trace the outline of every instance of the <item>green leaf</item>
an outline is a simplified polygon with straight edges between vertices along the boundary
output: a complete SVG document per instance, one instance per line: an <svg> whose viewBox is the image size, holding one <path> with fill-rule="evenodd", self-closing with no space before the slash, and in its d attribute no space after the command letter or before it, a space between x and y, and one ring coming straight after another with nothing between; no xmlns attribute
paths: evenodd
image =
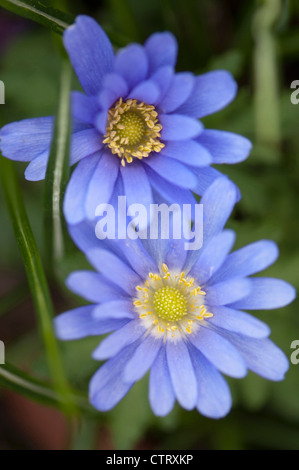
<svg viewBox="0 0 299 470"><path fill-rule="evenodd" d="M57 118L56 119L54 133L46 175L45 187L44 216L44 228L46 249L48 265L52 265L57 261L62 259L65 249L66 231L62 211L63 198L68 180L69 176L69 161L70 139L71 128L70 117L70 97L72 70L68 61L63 61L61 77L60 95Z"/></svg>
<svg viewBox="0 0 299 470"><path fill-rule="evenodd" d="M47 282L42 265L39 253L28 219L17 179L12 162L1 157L0 160L0 171L2 183L15 234L24 263L30 288L36 311L38 317L40 330L42 335L46 350L49 368L57 392L63 396L66 404L68 404L64 411L70 412L74 411L67 382L62 365L59 351L53 328L53 308Z"/></svg>
<svg viewBox="0 0 299 470"><path fill-rule="evenodd" d="M49 7L40 1L32 0L0 0L0 6L10 11L19 15L27 18L39 23L49 28L57 33L62 34L66 28L74 22L74 18L70 15L59 10Z"/></svg>
<svg viewBox="0 0 299 470"><path fill-rule="evenodd" d="M0 385L6 388L14 391L35 401L58 408L65 407L68 403L64 401L64 397L58 394L53 388L34 378L15 367L9 364L0 365ZM85 399L78 394L73 394L72 399L82 411L93 414L96 410L93 410Z"/></svg>

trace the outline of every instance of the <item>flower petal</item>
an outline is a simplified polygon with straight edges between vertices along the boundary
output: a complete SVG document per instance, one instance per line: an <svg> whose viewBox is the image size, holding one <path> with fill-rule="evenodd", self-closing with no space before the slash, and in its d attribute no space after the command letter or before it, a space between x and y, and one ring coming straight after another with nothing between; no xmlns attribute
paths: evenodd
<svg viewBox="0 0 299 470"><path fill-rule="evenodd" d="M225 380L217 370L196 348L192 348L190 353L192 360L198 384L198 399L196 407L201 414L207 417L217 419L221 418L227 415L231 408L232 402L231 394L228 386Z"/></svg>
<svg viewBox="0 0 299 470"><path fill-rule="evenodd" d="M148 56L150 68L151 72L156 71L160 67L167 66L165 65L174 67L176 62L177 54L177 43L175 37L171 33L167 32L161 33L156 33L150 36L145 43L145 49Z"/></svg>
<svg viewBox="0 0 299 470"><path fill-rule="evenodd" d="M140 345L137 348L134 354L125 367L124 372L124 381L129 383L134 382L141 379L151 367L161 347L162 343L162 338L157 339L150 335L149 335L144 339L142 340Z"/></svg>
<svg viewBox="0 0 299 470"><path fill-rule="evenodd" d="M85 204L85 211L87 218L92 219L96 216L96 208L101 204L109 203L109 201L112 195L119 172L119 162L117 158L109 152L104 152L95 169L91 178L86 195Z"/></svg>
<svg viewBox="0 0 299 470"><path fill-rule="evenodd" d="M230 230L226 230L216 235L205 244L199 252L198 258L195 264L192 268L191 273L199 282L201 284L205 284L226 260L227 256L233 245L235 240L235 233Z"/></svg>
<svg viewBox="0 0 299 470"><path fill-rule="evenodd" d="M206 290L207 294L205 298L205 303L210 306L217 305L226 305L235 302L240 299L246 298L247 295L253 295L253 292L251 288L251 283L249 279L233 279L227 281L221 282L208 287Z"/></svg>
<svg viewBox="0 0 299 470"><path fill-rule="evenodd" d="M152 193L147 174L146 173L141 162L135 162L125 166L120 169L121 174L128 206L138 203L143 205L148 209L152 201Z"/></svg>
<svg viewBox="0 0 299 470"><path fill-rule="evenodd" d="M153 80L146 80L137 85L130 93L128 97L129 98L137 100L145 103L149 105L155 105L159 99L160 95L160 91L158 87Z"/></svg>
<svg viewBox="0 0 299 470"><path fill-rule="evenodd" d="M237 378L241 378L246 375L247 371L245 363L242 357L236 348L225 338L221 335L205 327L201 327L196 333L188 336L188 338L193 345L221 372L229 376Z"/></svg>
<svg viewBox="0 0 299 470"><path fill-rule="evenodd" d="M113 48L106 34L97 22L88 16L81 15L76 18L76 22L65 30L63 38L64 44L80 82L87 94L92 95L96 95L100 90L103 78L106 74L112 71L114 56Z"/></svg>
<svg viewBox="0 0 299 470"><path fill-rule="evenodd" d="M224 265L219 270L212 279L211 282L216 282L235 277L246 277L261 271L265 269L276 261L279 253L277 245L273 241L265 240L261 240L246 246L230 254L227 258Z"/></svg>
<svg viewBox="0 0 299 470"><path fill-rule="evenodd" d="M66 281L68 288L78 295L82 296L84 298L89 301L94 303L103 302L119 299L126 294L116 286L106 281L104 277L100 274L95 272L89 271L77 271L70 274Z"/></svg>
<svg viewBox="0 0 299 470"><path fill-rule="evenodd" d="M190 140L168 141L165 147L160 154L179 161L187 165L198 167L206 166L212 163L212 158L208 151L201 145L194 140Z"/></svg>
<svg viewBox="0 0 299 470"><path fill-rule="evenodd" d="M209 323L214 325L217 327L247 336L257 338L263 338L268 337L271 331L267 324L252 316L244 312L226 307L222 306L213 306L213 312L214 316L211 318L209 318Z"/></svg>
<svg viewBox="0 0 299 470"><path fill-rule="evenodd" d="M223 164L221 163L234 164L244 161L248 156L251 150L252 146L251 142L247 138L233 133L216 130L207 130L209 129L203 131L197 139L197 141L207 149L212 156L214 164Z"/></svg>
<svg viewBox="0 0 299 470"><path fill-rule="evenodd" d="M198 121L192 118L178 114L159 114L159 120L162 126L161 136L163 140L170 141L175 140L185 140L196 137L201 133L203 128L202 124Z"/></svg>
<svg viewBox="0 0 299 470"><path fill-rule="evenodd" d="M204 243L207 243L207 240L221 231L226 223L234 207L237 198L237 194L235 186L231 181L224 177L214 181L205 192L201 200L201 204L203 204L204 218Z"/></svg>
<svg viewBox="0 0 299 470"><path fill-rule="evenodd" d="M99 133L93 128L89 129L86 129L79 132L73 133L71 137L71 141L70 164L72 165L76 163L86 157L95 153L99 151L103 146Z"/></svg>
<svg viewBox="0 0 299 470"><path fill-rule="evenodd" d="M165 185L165 179L159 175L149 167L147 165L146 169L150 182L152 186L159 195L158 200L160 203L162 197L167 202L175 203L180 205L187 204L193 205L197 203L197 202L191 191L186 189L180 188L174 184L172 184L168 181Z"/></svg>
<svg viewBox="0 0 299 470"><path fill-rule="evenodd" d="M138 319L136 320L130 321L121 328L117 330L105 338L95 350L92 355L93 358L97 360L104 360L114 356L120 352L123 348L129 345L138 340L146 331L142 323Z"/></svg>
<svg viewBox="0 0 299 470"><path fill-rule="evenodd" d="M32 160L25 170L25 179L29 181L39 181L45 179L46 175L50 149L49 149L42 153L38 156L32 159Z"/></svg>
<svg viewBox="0 0 299 470"><path fill-rule="evenodd" d="M178 401L183 408L190 410L195 407L197 399L197 383L193 367L188 350L183 340L179 341L167 341L166 348L167 360L172 383L175 394Z"/></svg>
<svg viewBox="0 0 299 470"><path fill-rule="evenodd" d="M151 81L155 82L159 88L160 92L160 101L165 96L171 84L174 73L173 68L170 66L163 66L159 68L158 68L151 77Z"/></svg>
<svg viewBox="0 0 299 470"><path fill-rule="evenodd" d="M123 381L123 368L134 352L136 347L135 342L133 344L123 349L120 353L109 360L95 373L90 382L89 387L89 394L92 405L97 409L101 411L107 411L111 409L122 399L132 386L132 384L128 384Z"/></svg>
<svg viewBox="0 0 299 470"><path fill-rule="evenodd" d="M197 182L197 178L190 168L177 161L167 157L158 155L153 155L145 160L145 164L151 168L163 178L167 181L178 186L179 187L185 189L191 189L195 187Z"/></svg>
<svg viewBox="0 0 299 470"><path fill-rule="evenodd" d="M171 85L167 93L164 98L159 104L159 109L164 113L169 113L174 111L185 102L190 95L194 85L195 79L194 75L190 73L177 73L174 77Z"/></svg>
<svg viewBox="0 0 299 470"><path fill-rule="evenodd" d="M175 401L175 397L170 377L167 361L165 349L166 348L162 347L159 352L151 368L150 374L149 389L149 398L151 407L156 416L166 416L172 409L174 405Z"/></svg>
<svg viewBox="0 0 299 470"><path fill-rule="evenodd" d="M252 286L250 295L230 305L230 307L238 309L247 309L251 310L260 309L272 309L284 307L293 301L296 296L296 291L293 286L283 280L271 278L260 278L258 277L250 279L251 286Z"/></svg>
<svg viewBox="0 0 299 470"><path fill-rule="evenodd" d="M103 89L99 96L99 102L106 113L109 108L118 100L122 97L123 99L127 96L129 89L127 84L124 78L120 75L116 73L111 73L105 76L103 83Z"/></svg>
<svg viewBox="0 0 299 470"><path fill-rule="evenodd" d="M96 306L93 311L94 318L101 320L118 319L126 318L127 319L134 319L136 316L133 310L133 303L131 299L125 298L124 299L114 300L109 301Z"/></svg>
<svg viewBox="0 0 299 470"><path fill-rule="evenodd" d="M101 151L87 157L80 161L72 174L66 190L64 202L64 214L66 219L69 224L76 224L85 219L85 200L90 180L101 157Z"/></svg>
<svg viewBox="0 0 299 470"><path fill-rule="evenodd" d="M249 338L239 335L231 333L226 333L226 335L229 339L240 352L244 359L248 368L257 374L269 380L276 381L280 381L284 379L284 376L289 367L289 361L283 352L269 339L261 339Z"/></svg>
<svg viewBox="0 0 299 470"><path fill-rule="evenodd" d="M54 319L56 335L60 340L73 340L87 337L88 336L95 336L105 334L117 329L120 328L127 323L128 319L99 321L93 318L94 305L81 307L71 310L60 315Z"/></svg>
<svg viewBox="0 0 299 470"><path fill-rule="evenodd" d="M72 116L77 120L91 125L94 124L95 116L99 112L100 108L98 101L94 96L88 96L81 92L77 91L73 91L71 94L71 102Z"/></svg>
<svg viewBox="0 0 299 470"><path fill-rule="evenodd" d="M236 82L230 73L222 70L219 70L206 73L197 77L194 88L189 99L177 110L180 113L196 118L200 118L216 112L227 106L236 96L237 88Z"/></svg>
<svg viewBox="0 0 299 470"><path fill-rule="evenodd" d="M92 249L87 253L87 257L90 262L98 271L102 273L105 278L114 283L120 287L130 295L135 295L135 287L140 284L141 280L139 276L126 264L117 257L117 256L110 252L102 249Z"/></svg>
<svg viewBox="0 0 299 470"><path fill-rule="evenodd" d="M53 117L41 117L43 118L28 119L6 125L0 131L0 148L3 156L12 160L23 161L30 161L44 152L49 150L51 142L54 122Z"/></svg>
<svg viewBox="0 0 299 470"><path fill-rule="evenodd" d="M148 71L149 64L148 63L148 59L143 47L138 44L131 44L124 48L119 50L116 56L114 68L115 72L121 75L126 81L130 90L146 78Z"/></svg>

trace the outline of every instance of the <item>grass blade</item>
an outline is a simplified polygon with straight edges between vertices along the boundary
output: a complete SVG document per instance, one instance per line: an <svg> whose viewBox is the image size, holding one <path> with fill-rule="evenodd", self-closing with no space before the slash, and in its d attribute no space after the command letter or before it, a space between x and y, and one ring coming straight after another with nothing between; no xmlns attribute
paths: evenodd
<svg viewBox="0 0 299 470"><path fill-rule="evenodd" d="M0 173L5 195L15 234L23 260L26 271L29 284L39 322L40 329L46 350L49 368L55 389L64 397L64 401L68 404L66 411L70 413L74 410L71 401L68 399L70 395L69 389L62 365L57 342L54 334L53 323L53 308L47 282L42 265L41 260L35 240L29 223L19 186L12 162L1 157L0 160Z"/></svg>
<svg viewBox="0 0 299 470"><path fill-rule="evenodd" d="M30 19L43 25L49 28L57 33L62 34L67 27L74 22L74 18L72 16L57 9L52 8L45 5L40 1L32 0L0 0L0 6L10 11L26 18Z"/></svg>
<svg viewBox="0 0 299 470"><path fill-rule="evenodd" d="M44 229L47 258L47 265L53 267L54 263L62 258L65 250L65 238L66 230L62 212L63 197L69 176L69 161L70 139L71 128L70 117L70 97L72 70L68 61L63 61L61 77L60 96L58 110L47 170L45 184L44 219Z"/></svg>

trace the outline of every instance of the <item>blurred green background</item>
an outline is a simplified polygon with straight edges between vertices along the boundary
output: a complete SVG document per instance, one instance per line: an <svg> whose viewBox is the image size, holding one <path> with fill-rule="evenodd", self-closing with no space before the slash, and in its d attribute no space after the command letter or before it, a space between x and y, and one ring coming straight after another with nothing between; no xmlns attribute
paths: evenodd
<svg viewBox="0 0 299 470"><path fill-rule="evenodd" d="M266 271L266 275L283 278L299 289L299 106L291 103L291 82L299 79L299 2L284 0L244 1L232 0L152 0L54 1L44 3L75 15L85 13L96 17L118 47L133 41L142 42L154 31L170 30L176 35L179 45L178 70L189 70L197 74L218 68L230 70L239 84L238 98L226 109L203 120L206 126L240 133L251 139L254 145L250 158L245 162L231 167L222 165L221 170L232 178L240 188L242 197L228 225L237 231L236 248L263 238L273 239L279 244L281 254L277 263ZM186 412L177 406L167 418L156 418L150 410L147 395L147 378L136 384L122 402L110 413L83 413L72 427L59 411L31 401L11 391L0 388L0 449L254 449L299 449L299 365L291 365L284 382L272 383L250 373L244 380L229 380L235 404L229 416L219 421L208 420L195 412ZM7 12L0 7L0 78L6 85L6 104L0 107L0 125L25 118L55 114L57 107L61 59L60 38L45 28ZM14 236L3 193L0 187L0 338L6 344L6 360L45 382L50 381L44 350L37 327L24 269ZM61 349L68 377L72 386L86 395L89 379L99 364L90 358L91 351L98 342L97 338L61 344ZM272 330L272 339L291 357L291 342L299 339L298 300L287 308L268 312L255 312L257 316L269 324ZM82 255L72 248L56 271L56 279L49 275L52 295L56 313L82 304L82 300L71 295L62 284L68 272L86 265ZM24 164L16 164L26 207L40 251L44 257L42 213L44 183L27 183L23 178Z"/></svg>

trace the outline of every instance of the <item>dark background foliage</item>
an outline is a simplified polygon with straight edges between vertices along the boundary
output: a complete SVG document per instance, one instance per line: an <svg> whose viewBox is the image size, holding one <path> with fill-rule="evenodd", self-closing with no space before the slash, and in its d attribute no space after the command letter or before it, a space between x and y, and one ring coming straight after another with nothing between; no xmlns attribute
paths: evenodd
<svg viewBox="0 0 299 470"><path fill-rule="evenodd" d="M291 82L299 78L299 4L297 0L242 0L124 0L54 1L44 3L75 15L84 13L94 16L106 30L117 47L132 41L142 42L154 31L171 30L179 41L178 70L188 70L198 73L220 68L231 70L239 85L238 98L226 109L204 120L206 126L240 133L251 139L254 145L250 159L233 167L222 166L221 170L230 176L240 188L242 197L228 225L237 231L237 247L261 239L274 239L279 245L281 254L277 263L267 270L267 275L281 277L299 288L299 207L298 203L299 183L299 106L291 103ZM291 364L284 382L271 383L250 373L244 380L229 380L234 400L233 410L225 419L214 421L176 407L168 417L162 419L154 417L149 408L147 396L147 378L136 384L122 402L110 413L83 414L72 428L60 412L4 388L0 388L0 449L47 449L62 448L87 449L299 449L299 365ZM0 107L0 125L25 118L56 114L61 60L61 39L47 29L7 12L0 7L0 78L6 85L6 104ZM6 360L45 382L50 381L44 350L38 330L24 270L12 229L3 194L0 187L0 336L6 346ZM62 284L68 272L86 265L83 257L71 245L53 276L48 270L43 240L42 207L44 183L28 183L22 178L23 164L17 164L17 169L29 218L48 274L56 314L78 305L82 300L71 295ZM68 378L73 387L86 394L89 379L98 366L89 356L98 339L89 339L63 344L61 349ZM298 300L285 309L255 314L271 326L273 339L290 358L292 341L299 339ZM74 77L74 87L78 86Z"/></svg>

